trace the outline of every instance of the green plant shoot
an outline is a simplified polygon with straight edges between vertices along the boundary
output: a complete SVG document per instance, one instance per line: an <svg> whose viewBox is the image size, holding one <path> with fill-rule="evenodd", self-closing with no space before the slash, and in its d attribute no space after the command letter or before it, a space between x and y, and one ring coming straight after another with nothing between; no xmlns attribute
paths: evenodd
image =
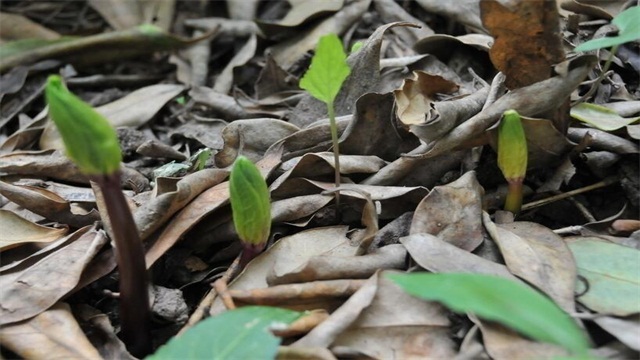
<svg viewBox="0 0 640 360"><path fill-rule="evenodd" d="M105 118L86 103L67 90L59 75L49 76L45 92L51 118L60 132L65 146L66 152L70 159L74 161L81 171L89 175L106 174L112 174L119 170L122 158L121 151L115 130Z"/></svg>
<svg viewBox="0 0 640 360"><path fill-rule="evenodd" d="M551 300L526 285L495 276L461 273L432 274L428 273L414 273L412 274L388 274L387 276L409 294L427 300L438 301L452 310L461 313L471 312L483 319L496 321L538 341L557 344L580 356L586 356L588 349L588 342L583 332L570 317Z"/></svg>
<svg viewBox="0 0 640 360"><path fill-rule="evenodd" d="M618 28L618 34L617 36L594 39L583 43L575 48L575 51L589 51L609 47L614 47L622 44L640 39L640 6L635 6L627 9L613 18L612 23L614 25Z"/></svg>
<svg viewBox="0 0 640 360"><path fill-rule="evenodd" d="M515 214L519 212L522 204L523 182L526 172L528 159L526 138L519 114L514 110L506 110L498 128L498 165L508 183L508 191L505 203L505 210L510 211Z"/></svg>
<svg viewBox="0 0 640 360"><path fill-rule="evenodd" d="M130 353L138 357L146 356L151 350L150 325L150 315L147 278L144 251L137 227L121 188L120 165L122 157L117 135L107 120L89 105L68 91L59 76L53 75L48 78L45 94L50 116L60 133L68 156L100 189L104 200L104 210L98 204L101 217L110 219L110 235L115 244L118 267L120 275L119 279L121 336Z"/></svg>
<svg viewBox="0 0 640 360"><path fill-rule="evenodd" d="M300 81L300 87L309 92L309 94L326 104L329 118L332 138L335 167L335 186L339 188L340 184L339 145L334 109L334 101L341 88L344 81L350 74L350 69L347 63L346 56L342 43L336 34L330 34L321 37L317 46L316 51L309 68ZM339 208L339 192L336 192L336 204Z"/></svg>
<svg viewBox="0 0 640 360"><path fill-rule="evenodd" d="M256 166L244 156L239 156L235 161L231 171L229 183L230 189L230 198L235 229L244 246L243 257L248 261L264 249L270 234L271 223L270 200L267 184Z"/></svg>

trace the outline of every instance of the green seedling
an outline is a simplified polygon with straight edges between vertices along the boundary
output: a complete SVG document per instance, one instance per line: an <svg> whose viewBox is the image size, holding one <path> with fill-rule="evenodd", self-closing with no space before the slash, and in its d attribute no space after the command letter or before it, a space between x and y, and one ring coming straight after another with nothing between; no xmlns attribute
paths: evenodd
<svg viewBox="0 0 640 360"><path fill-rule="evenodd" d="M583 43L575 48L575 51L588 51L610 47L616 47L622 44L640 39L640 6L635 6L627 9L614 17L611 23L618 28L618 32L617 36L594 39Z"/></svg>
<svg viewBox="0 0 640 360"><path fill-rule="evenodd" d="M240 261L241 268L263 250L270 235L271 221L270 197L266 182L255 165L244 156L239 156L235 161L230 175L229 186L233 220L236 231L243 245L243 250Z"/></svg>
<svg viewBox="0 0 640 360"><path fill-rule="evenodd" d="M506 110L498 128L498 165L508 183L508 191L505 203L504 209L516 214L520 211L522 203L523 191L523 181L526 174L527 164L528 159L526 138L519 114L514 110Z"/></svg>
<svg viewBox="0 0 640 360"><path fill-rule="evenodd" d="M640 39L640 6L635 6L627 9L614 17L611 23L618 28L618 32L617 36L593 39L583 43L576 47L573 51L582 52L605 48L610 48L610 52L600 75L586 94L582 96L583 101L593 94L596 90L598 85L601 83L613 60L614 55L617 51L619 45Z"/></svg>
<svg viewBox="0 0 640 360"><path fill-rule="evenodd" d="M478 274L456 273L437 274L423 273L414 273L410 274L388 274L387 276L409 294L426 300L437 301L458 313L473 313L479 318L498 322L535 340L559 345L579 356L586 358L589 345L584 333L570 317L550 299L525 284L499 277Z"/></svg>
<svg viewBox="0 0 640 360"><path fill-rule="evenodd" d="M115 244L120 278L119 288L120 296L120 316L123 340L132 354L136 356L144 356L151 351L150 326L150 316L144 250L132 215L120 186L120 164L122 157L116 133L107 120L90 106L67 90L59 76L49 76L45 92L46 100L49 107L49 114L61 134L67 155L101 190L111 225L113 240Z"/></svg>
<svg viewBox="0 0 640 360"><path fill-rule="evenodd" d="M309 68L300 81L300 87L309 92L309 94L326 104L330 123L335 165L335 185L337 189L340 185L340 173L338 136L334 110L334 101L341 88L344 81L350 74L350 69L346 60L346 55L342 43L336 34L330 34L321 37L318 44ZM338 209L339 207L339 192L336 192L336 203Z"/></svg>

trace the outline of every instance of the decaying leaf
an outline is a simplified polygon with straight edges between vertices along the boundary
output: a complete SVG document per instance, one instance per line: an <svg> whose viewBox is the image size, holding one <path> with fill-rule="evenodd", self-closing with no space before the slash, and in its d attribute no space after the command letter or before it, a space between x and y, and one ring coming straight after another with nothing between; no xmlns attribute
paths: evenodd
<svg viewBox="0 0 640 360"><path fill-rule="evenodd" d="M483 23L496 40L490 50L491 59L496 68L506 74L506 86L511 89L520 88L547 79L551 76L552 66L564 61L564 53L561 42L557 8L555 2L541 1L524 1L503 6L499 1L480 1L480 6Z"/></svg>

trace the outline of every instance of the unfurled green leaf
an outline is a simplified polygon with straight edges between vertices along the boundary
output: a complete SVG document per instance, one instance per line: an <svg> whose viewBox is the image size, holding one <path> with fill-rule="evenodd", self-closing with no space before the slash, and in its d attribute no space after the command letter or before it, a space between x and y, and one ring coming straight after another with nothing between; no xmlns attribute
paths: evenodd
<svg viewBox="0 0 640 360"><path fill-rule="evenodd" d="M235 228L241 240L246 243L254 245L261 245L265 244L269 237L271 224L270 203L269 192L265 181L256 166L244 156L239 156L235 161L230 176L230 198Z"/></svg>
<svg viewBox="0 0 640 360"><path fill-rule="evenodd" d="M275 359L281 339L273 335L268 329L281 328L291 323L300 317L301 313L286 309L258 306L250 306L228 311L216 317L206 319L197 324L181 336L174 338L147 359L151 360L172 359L201 359L224 360L247 359Z"/></svg>
<svg viewBox="0 0 640 360"><path fill-rule="evenodd" d="M507 180L523 179L526 173L528 159L526 138L519 114L514 110L506 110L501 121L498 130L498 165Z"/></svg>
<svg viewBox="0 0 640 360"><path fill-rule="evenodd" d="M80 99L67 90L59 76L55 75L49 77L45 91L46 99L49 106L49 114L61 134L67 154L83 173L94 175L99 174L108 175L119 170L122 157L116 132L106 119L94 110L91 106Z"/></svg>
<svg viewBox="0 0 640 360"><path fill-rule="evenodd" d="M308 70L300 81L300 87L308 92L315 98L328 104L332 103L337 95L344 81L350 73L350 69L346 61L346 55L344 51L342 43L336 34L330 34L321 37L317 46L315 54Z"/></svg>
<svg viewBox="0 0 640 360"><path fill-rule="evenodd" d="M630 118L624 118L619 115L615 111L603 106L589 103L581 103L571 108L570 115L574 118L589 124L601 130L608 131L614 131L640 120L640 117Z"/></svg>
<svg viewBox="0 0 640 360"><path fill-rule="evenodd" d="M560 345L576 354L587 354L588 343L583 332L569 316L547 297L523 284L499 277L478 274L454 273L431 274L427 273L414 273L412 274L389 274L388 277L410 294L426 300L438 301L452 310L459 313L471 312L480 318L498 322L536 340Z"/></svg>
<svg viewBox="0 0 640 360"><path fill-rule="evenodd" d="M588 51L598 49L611 47L640 39L640 6L633 6L618 14L612 21L612 24L616 26L619 31L617 36L593 39L578 46L574 49L576 52L581 51Z"/></svg>

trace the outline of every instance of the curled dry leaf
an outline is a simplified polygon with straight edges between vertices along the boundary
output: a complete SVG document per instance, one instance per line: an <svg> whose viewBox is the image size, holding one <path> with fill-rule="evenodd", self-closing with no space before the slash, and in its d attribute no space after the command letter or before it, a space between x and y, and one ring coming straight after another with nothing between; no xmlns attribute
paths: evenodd
<svg viewBox="0 0 640 360"><path fill-rule="evenodd" d="M364 309L355 322L345 331L338 336L332 346L345 346L372 358L386 359L395 358L450 358L456 355L456 346L449 336L449 326L448 311L436 302L422 300L407 293L385 276L393 271L381 271L372 277L377 281L376 292L370 305Z"/></svg>
<svg viewBox="0 0 640 360"><path fill-rule="evenodd" d="M262 157L271 146L280 140L298 131L298 127L282 120L265 118L255 119L237 120L230 123L223 129L222 134L224 141L224 147L215 156L216 166L221 167L227 167L231 165L239 155L243 155L252 161L256 161L262 158Z"/></svg>
<svg viewBox="0 0 640 360"><path fill-rule="evenodd" d="M71 312L69 305L60 302L55 304L48 310L43 312L31 319L17 323L0 327L0 344L22 357L34 359L58 358L98 359L102 357L89 341Z"/></svg>
<svg viewBox="0 0 640 360"><path fill-rule="evenodd" d="M91 260L107 242L107 238L103 232L91 227L85 227L67 236L76 239L64 247L50 254L32 266L18 272L1 274L0 279L0 286L3 290L0 294L0 299L3 305L0 309L0 324L5 325L27 319L43 312L54 304L76 286L84 269Z"/></svg>
<svg viewBox="0 0 640 360"><path fill-rule="evenodd" d="M59 151L55 150L46 150L42 151L17 151L4 155L0 155L0 171L10 173L16 175L25 175L35 177L46 177L71 183L88 184L89 180L70 160ZM121 183L124 188L146 189L149 184L149 180L137 171L127 167L121 167Z"/></svg>
<svg viewBox="0 0 640 360"><path fill-rule="evenodd" d="M496 359L530 358L531 359L536 358L540 359L544 358L548 359L556 357L569 356L568 352L558 346L552 344L536 342L525 338L517 333L494 322L479 320L472 316L472 321L478 325L482 333L485 348L488 354Z"/></svg>
<svg viewBox="0 0 640 360"><path fill-rule="evenodd" d="M250 36L245 44L234 56L218 76L213 87L213 90L220 93L225 94L229 93L233 86L233 72L234 68L245 65L250 60L254 57L257 47L257 37L255 34Z"/></svg>
<svg viewBox="0 0 640 360"><path fill-rule="evenodd" d="M321 17L339 11L344 5L344 0L330 0L319 2L312 0L289 0L290 8L284 17L276 21L257 20L256 23L266 36L271 39L289 35L304 24Z"/></svg>
<svg viewBox="0 0 640 360"><path fill-rule="evenodd" d="M355 113L351 122L340 138L340 149L342 154L365 155L375 155L386 160L396 159L400 154L418 146L417 140L409 136L402 136L391 115L394 104L393 96L389 93L384 94L370 93L364 95L357 100Z"/></svg>
<svg viewBox="0 0 640 360"><path fill-rule="evenodd" d="M8 199L24 208L44 217L77 228L89 225L99 220L99 215L95 210L84 214L78 214L74 213L70 202L56 193L38 186L18 185L0 181L0 193Z"/></svg>
<svg viewBox="0 0 640 360"><path fill-rule="evenodd" d="M2 56L2 62L0 62L0 73L18 65L32 64L42 60L55 59L72 63L78 66L84 66L92 64L109 62L115 59L119 60L157 51L175 49L188 46L193 43L207 38L210 34L194 39L185 39L173 36L152 25L147 24L135 28L119 31L104 33L81 38L75 37L68 37L51 40L40 40L33 42L25 43L11 42L3 45L0 49Z"/></svg>
<svg viewBox="0 0 640 360"><path fill-rule="evenodd" d="M482 258L448 243L435 236L425 233L414 234L401 238L400 242L404 245L412 259L416 261L421 267L432 272L454 272L473 273L500 276L515 281L519 281L516 277L511 274L506 266Z"/></svg>
<svg viewBox="0 0 640 360"><path fill-rule="evenodd" d="M442 154L455 148L460 144L470 140L497 122L506 110L513 109L523 116L531 116L555 109L562 104L575 88L586 76L594 64L595 58L591 56L582 56L571 60L570 69L565 76L557 76L513 91L505 95L479 113L467 120L440 139L431 144L423 157L431 157Z"/></svg>
<svg viewBox="0 0 640 360"><path fill-rule="evenodd" d="M267 281L271 285L312 281L322 279L330 280L337 279L354 278L363 279L368 278L381 269L396 269L401 270L405 265L407 251L400 245L389 245L369 254L360 256L344 256L320 255L310 257L307 261L298 267L288 272L276 275L275 271L269 274Z"/></svg>
<svg viewBox="0 0 640 360"><path fill-rule="evenodd" d="M146 239L155 231L163 225L177 212L188 204L202 192L222 182L228 175L228 171L217 169L205 169L186 176L175 183L172 190L157 195L137 208L134 213L134 219L138 228L142 240Z"/></svg>
<svg viewBox="0 0 640 360"><path fill-rule="evenodd" d="M567 314L575 311L574 295L577 273L576 265L571 252L561 237L549 229L539 224L528 222L517 222L497 225L493 223L487 213L483 213L482 219L487 230L498 246L507 266L512 273L532 284L544 292L560 306Z"/></svg>
<svg viewBox="0 0 640 360"><path fill-rule="evenodd" d="M480 0L466 0L451 2L444 2L437 0L417 0L418 4L429 13L437 14L441 16L449 18L452 20L460 23L467 27L475 33L484 33L485 31L482 25L480 17Z"/></svg>
<svg viewBox="0 0 640 360"><path fill-rule="evenodd" d="M312 346L325 347L329 346L356 321L364 309L371 305L376 293L378 285L377 277L378 273L367 280L367 282L353 295L331 314L331 316L300 339L295 342L292 346L297 347L308 347Z"/></svg>
<svg viewBox="0 0 640 360"><path fill-rule="evenodd" d="M122 98L108 104L95 108L95 110L106 118L114 128L127 126L136 127L143 125L153 117L169 101L181 93L185 88L184 86L172 84L160 84L141 88L133 92ZM61 150L64 148L60 135L53 123L49 122L44 131L40 139L40 149L45 150L54 149Z"/></svg>
<svg viewBox="0 0 640 360"><path fill-rule="evenodd" d="M552 66L564 61L564 52L561 41L557 6L555 2L524 1L506 6L497 1L480 1L481 16L483 23L496 40L490 50L490 55L493 63L497 69L506 75L506 86L511 89L520 88L547 79L551 76Z"/></svg>
<svg viewBox="0 0 640 360"><path fill-rule="evenodd" d="M342 34L358 20L369 7L371 0L358 0L352 2L345 6L334 15L323 20L316 24L307 31L297 35L290 39L279 43L271 47L270 51L277 63L285 69L289 69L293 65L306 53L315 48L320 37L328 33Z"/></svg>
<svg viewBox="0 0 640 360"><path fill-rule="evenodd" d="M264 288L268 286L267 280L270 272L286 273L304 264L310 257L321 254L333 254L337 256L352 257L358 247L350 245L347 235L348 228L344 226L336 226L332 227L318 228L300 232L291 236L284 237L250 262L242 273L228 285L230 290L247 290ZM210 314L214 315L226 310L220 299L216 299L211 308ZM317 302L315 306L321 306Z"/></svg>
<svg viewBox="0 0 640 360"><path fill-rule="evenodd" d="M483 242L483 232L481 218L483 189L476 179L475 172L468 172L457 180L446 185L435 187L420 203L416 209L413 217L410 234L427 233L439 237L440 239L467 251L472 251Z"/></svg>
<svg viewBox="0 0 640 360"><path fill-rule="evenodd" d="M0 209L0 228L4 229L0 235L0 251L8 250L26 243L36 242L37 243L45 243L52 242L61 238L67 233L68 229L64 228L53 228L40 225L31 222L8 210Z"/></svg>

